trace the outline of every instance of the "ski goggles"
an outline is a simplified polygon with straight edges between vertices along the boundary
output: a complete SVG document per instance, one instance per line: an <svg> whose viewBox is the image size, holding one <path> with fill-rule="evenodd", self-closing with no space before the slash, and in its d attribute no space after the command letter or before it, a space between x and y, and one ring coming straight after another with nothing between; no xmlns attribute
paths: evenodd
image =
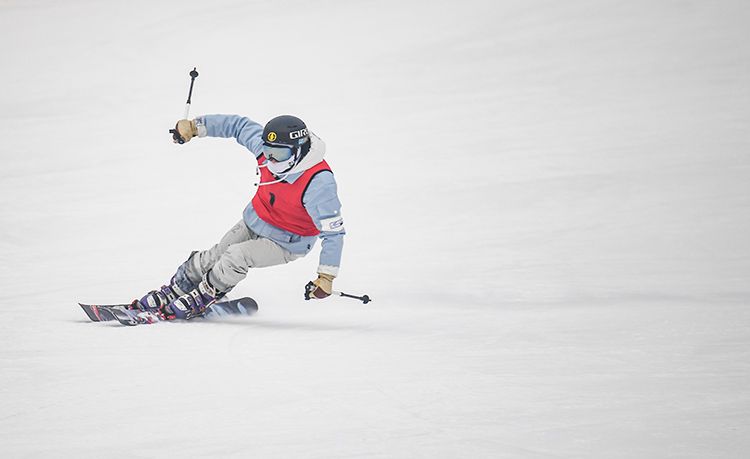
<svg viewBox="0 0 750 459"><path fill-rule="evenodd" d="M293 153L292 148L287 146L271 145L264 143L262 148L264 156L270 161L279 162L288 161L292 157Z"/></svg>

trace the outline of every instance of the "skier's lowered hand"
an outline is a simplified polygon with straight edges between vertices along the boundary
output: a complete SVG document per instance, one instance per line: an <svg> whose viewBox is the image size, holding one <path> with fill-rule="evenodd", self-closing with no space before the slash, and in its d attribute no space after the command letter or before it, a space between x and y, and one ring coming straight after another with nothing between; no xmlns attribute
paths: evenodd
<svg viewBox="0 0 750 459"><path fill-rule="evenodd" d="M314 298L321 299L325 298L331 295L332 291L332 282L335 277L332 275L324 273L318 273L318 278L311 284L316 288L312 289L310 296Z"/></svg>
<svg viewBox="0 0 750 459"><path fill-rule="evenodd" d="M196 124L195 120L190 120L185 119L179 120L176 124L175 129L171 130L173 134L173 143L185 143L190 141L193 137L198 136L198 128Z"/></svg>

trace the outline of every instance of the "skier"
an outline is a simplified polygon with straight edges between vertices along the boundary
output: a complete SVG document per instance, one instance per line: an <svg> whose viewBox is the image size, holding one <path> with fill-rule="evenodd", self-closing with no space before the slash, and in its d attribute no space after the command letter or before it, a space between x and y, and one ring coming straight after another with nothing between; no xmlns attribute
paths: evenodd
<svg viewBox="0 0 750 459"><path fill-rule="evenodd" d="M244 279L250 268L259 268L288 263L309 253L318 237L323 239L316 279L305 288L311 298L322 299L332 294L332 283L339 270L345 231L334 176L324 157L325 143L308 130L304 122L295 116L284 115L273 118L264 127L248 118L236 115L204 115L191 120L179 119L173 132L174 143L185 143L196 137L234 138L254 154L260 169L260 181L258 191L243 212L243 218L228 231L217 244L206 250L194 252L180 265L168 284L143 296L139 301L145 309L162 313L168 319L186 319L203 313L205 309Z"/></svg>

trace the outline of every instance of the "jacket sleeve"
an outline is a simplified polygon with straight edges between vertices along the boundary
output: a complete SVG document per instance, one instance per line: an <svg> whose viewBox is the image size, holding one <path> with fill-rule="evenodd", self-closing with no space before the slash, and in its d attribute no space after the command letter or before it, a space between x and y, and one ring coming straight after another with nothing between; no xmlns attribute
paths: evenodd
<svg viewBox="0 0 750 459"><path fill-rule="evenodd" d="M245 117L237 115L204 115L196 118L200 136L202 130L201 125L205 128L205 136L227 138L235 138L237 142L245 147L253 153L257 159L262 153L262 138L263 128L260 124Z"/></svg>
<svg viewBox="0 0 750 459"><path fill-rule="evenodd" d="M313 177L303 197L303 204L319 231L322 242L318 272L338 276L342 254L345 231L341 211L341 204L338 198L336 184L332 171L323 171Z"/></svg>

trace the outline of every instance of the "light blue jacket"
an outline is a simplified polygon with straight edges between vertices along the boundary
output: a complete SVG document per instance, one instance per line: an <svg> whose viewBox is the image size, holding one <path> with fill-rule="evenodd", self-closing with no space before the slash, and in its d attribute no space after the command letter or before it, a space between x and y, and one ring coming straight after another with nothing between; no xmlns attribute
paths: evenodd
<svg viewBox="0 0 750 459"><path fill-rule="evenodd" d="M340 265L345 231L340 223L341 205L337 195L337 188L333 173L326 171L314 175L303 196L303 205L320 232L319 236L300 236L262 221L253 208L252 203L248 204L243 213L244 222L252 231L262 237L268 238L293 254L306 255L313 247L317 238L322 238L322 249L320 255L318 272L325 273L337 276ZM196 119L200 136L232 138L252 152L257 159L262 153L262 140L263 126L245 117L234 115L204 115ZM321 159L325 152L325 144L312 134L311 154L314 149ZM285 181L292 183L302 175L304 170L297 172L296 167L293 173L285 177ZM328 224L333 220L339 220L336 225Z"/></svg>

